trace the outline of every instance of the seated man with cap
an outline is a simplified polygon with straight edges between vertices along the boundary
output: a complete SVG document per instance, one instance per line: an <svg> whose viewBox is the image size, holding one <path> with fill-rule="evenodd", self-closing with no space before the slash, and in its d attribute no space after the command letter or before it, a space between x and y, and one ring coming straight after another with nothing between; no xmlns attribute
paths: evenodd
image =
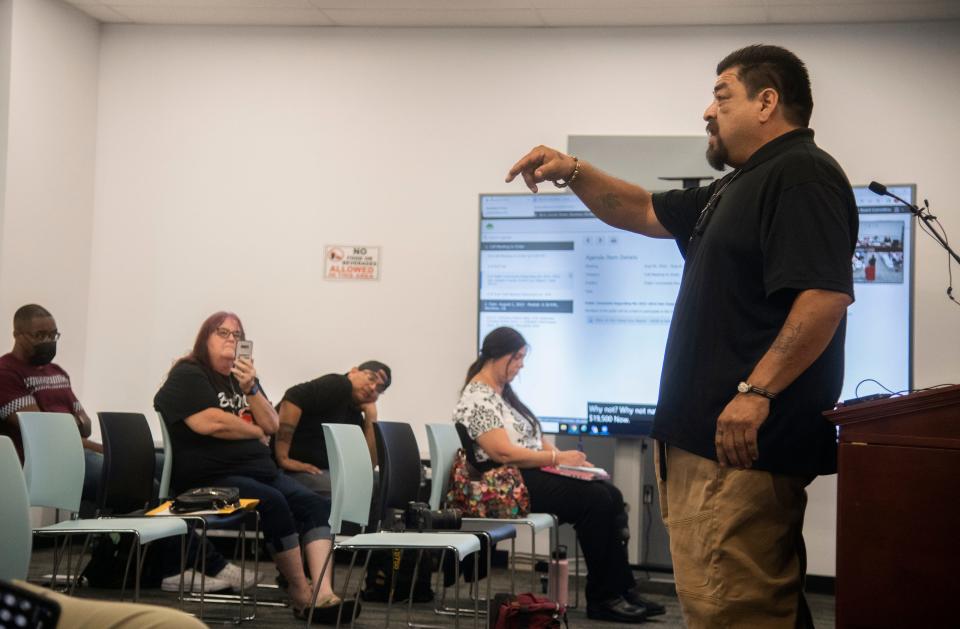
<svg viewBox="0 0 960 629"><path fill-rule="evenodd" d="M377 419L377 399L391 384L391 369L382 362L370 360L350 369L346 374L331 373L287 389L279 406L279 429L275 436L274 451L277 463L287 474L313 491L329 495L331 490L326 449L322 425L326 423L353 424L362 427L369 449L372 465L377 465L377 452L373 426Z"/></svg>

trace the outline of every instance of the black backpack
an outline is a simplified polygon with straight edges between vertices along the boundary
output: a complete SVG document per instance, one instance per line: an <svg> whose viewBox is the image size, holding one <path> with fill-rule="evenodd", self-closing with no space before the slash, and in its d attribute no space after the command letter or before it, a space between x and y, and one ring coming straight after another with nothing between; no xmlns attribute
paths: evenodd
<svg viewBox="0 0 960 629"><path fill-rule="evenodd" d="M361 594L363 601L387 602L394 571L394 550L371 551L364 589ZM396 572L396 582L393 600L398 603L407 600L409 593L418 551L406 550L402 555L399 568ZM434 593L431 587L431 578L434 560L433 553L425 550L422 554L412 601L417 603L433 601Z"/></svg>

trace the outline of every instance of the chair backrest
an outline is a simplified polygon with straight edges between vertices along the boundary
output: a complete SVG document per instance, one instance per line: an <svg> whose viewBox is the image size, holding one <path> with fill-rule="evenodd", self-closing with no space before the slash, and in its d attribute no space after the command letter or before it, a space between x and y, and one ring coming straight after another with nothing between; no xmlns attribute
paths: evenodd
<svg viewBox="0 0 960 629"><path fill-rule="evenodd" d="M373 487L373 474L367 443L360 426L345 424L323 424L323 428L328 460L331 485L331 512L329 520L331 532L335 535L340 533L343 521L353 522L365 528L368 524Z"/></svg>
<svg viewBox="0 0 960 629"><path fill-rule="evenodd" d="M155 467L156 463L152 435L145 416L139 413L99 412L98 416L101 428L104 450L103 474L98 495L98 507L103 514L124 514L145 508L152 498Z"/></svg>
<svg viewBox="0 0 960 629"><path fill-rule="evenodd" d="M451 422L441 424L427 424L426 428L429 443L432 478L431 487L430 506L433 511L439 509L449 488L450 474L457 451L461 446L455 427Z"/></svg>
<svg viewBox="0 0 960 629"><path fill-rule="evenodd" d="M172 452L172 444L167 426L161 413L157 412L162 433L164 458L158 495L160 500L165 500L172 497L170 494L170 486L172 470L173 453Z"/></svg>
<svg viewBox="0 0 960 629"><path fill-rule="evenodd" d="M18 416L24 447L24 470L31 506L52 508L75 512L79 511L85 472L85 459L80 435L74 416L66 413L20 412Z"/></svg>
<svg viewBox="0 0 960 629"><path fill-rule="evenodd" d="M380 480L381 517L385 517L387 509L405 509L409 502L418 500L421 479L421 466L419 448L411 425L399 422L378 422L374 424L377 445Z"/></svg>
<svg viewBox="0 0 960 629"><path fill-rule="evenodd" d="M15 447L9 437L0 436L0 495L4 504L0 512L0 534L4 542L0 545L0 580L26 579L28 572L31 554L32 536L29 512L29 499L26 484Z"/></svg>
<svg viewBox="0 0 960 629"><path fill-rule="evenodd" d="M455 428L466 456L468 462L477 470L481 472L485 472L498 466L496 462L489 460L481 462L476 458L475 442L470 436L467 427L457 421Z"/></svg>

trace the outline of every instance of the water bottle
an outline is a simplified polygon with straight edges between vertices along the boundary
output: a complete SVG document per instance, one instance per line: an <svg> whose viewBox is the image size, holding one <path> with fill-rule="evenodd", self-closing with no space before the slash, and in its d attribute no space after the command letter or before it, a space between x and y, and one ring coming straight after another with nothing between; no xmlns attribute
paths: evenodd
<svg viewBox="0 0 960 629"><path fill-rule="evenodd" d="M548 570L548 597L563 606L567 606L568 602L569 566L567 558L567 548L563 545L559 545L556 551L552 552Z"/></svg>

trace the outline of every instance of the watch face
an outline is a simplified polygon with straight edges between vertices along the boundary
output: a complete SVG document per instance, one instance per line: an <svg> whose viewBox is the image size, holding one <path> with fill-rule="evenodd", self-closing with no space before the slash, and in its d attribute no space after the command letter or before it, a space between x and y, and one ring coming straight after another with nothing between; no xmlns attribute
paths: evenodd
<svg viewBox="0 0 960 629"><path fill-rule="evenodd" d="M744 382L740 382L737 387L737 390L741 393L748 393L750 390L750 385Z"/></svg>

